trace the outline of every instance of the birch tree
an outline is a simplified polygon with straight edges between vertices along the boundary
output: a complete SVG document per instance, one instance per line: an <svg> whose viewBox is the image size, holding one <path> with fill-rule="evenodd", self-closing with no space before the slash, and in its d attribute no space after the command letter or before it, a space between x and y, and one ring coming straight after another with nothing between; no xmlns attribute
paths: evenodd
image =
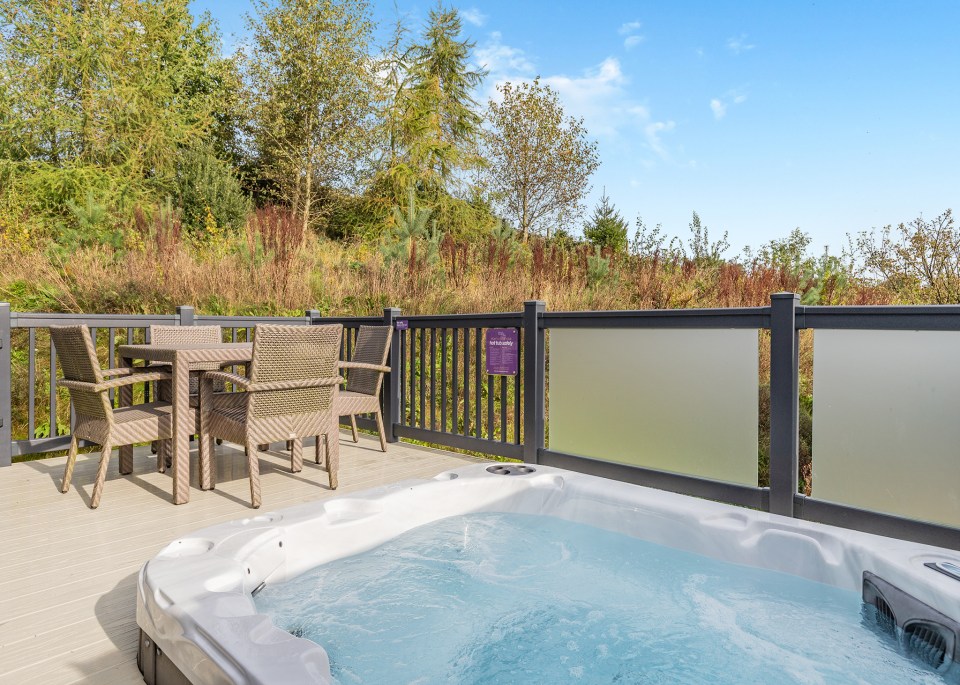
<svg viewBox="0 0 960 685"><path fill-rule="evenodd" d="M584 212L584 200L590 188L590 177L599 165L596 143L589 139L582 119L566 117L556 92L536 79L531 83L512 84L508 82L497 87L502 99L489 101L487 117L489 124L485 143L488 185L495 205L505 217L513 221L526 240L531 232L549 235L552 227L576 221Z"/></svg>
<svg viewBox="0 0 960 685"><path fill-rule="evenodd" d="M249 18L253 50L244 67L250 101L250 139L261 173L271 181L280 198L301 215L305 229L322 216L321 194L336 189L351 189L370 153L374 95L373 61L368 53L373 25L366 0L254 0L255 16Z"/></svg>

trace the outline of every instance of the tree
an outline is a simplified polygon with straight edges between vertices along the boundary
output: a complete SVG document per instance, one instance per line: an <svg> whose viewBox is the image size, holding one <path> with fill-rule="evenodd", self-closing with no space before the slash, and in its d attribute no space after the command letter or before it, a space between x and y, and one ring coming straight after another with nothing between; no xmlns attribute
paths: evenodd
<svg viewBox="0 0 960 685"><path fill-rule="evenodd" d="M481 131L482 115L472 94L482 82L486 72L470 68L470 53L475 43L461 38L462 22L456 8L445 9L440 3L431 11L421 41L412 43L407 42L407 29L400 20L396 25L393 37L381 65L384 82L382 117L385 133L387 156L382 177L386 179L390 193L397 199L406 193L406 188L412 186L429 195L448 194L457 188L459 174L477 164L476 150Z"/></svg>
<svg viewBox="0 0 960 685"><path fill-rule="evenodd" d="M596 143L589 140L582 119L566 118L556 93L537 79L531 83L512 84L508 82L497 87L502 101L490 100L488 107L489 130L486 137L485 151L488 162L488 183L496 205L504 215L514 221L526 240L530 232L544 232L549 236L551 225L575 220L583 213L583 200L589 189L589 178L599 165Z"/></svg>
<svg viewBox="0 0 960 685"><path fill-rule="evenodd" d="M716 264L722 261L722 255L729 247L728 234L725 230L722 238L715 242L710 242L708 227L702 224L698 213L694 210L689 228L691 235L687 245L689 250L687 254L688 258L702 265L709 264Z"/></svg>
<svg viewBox="0 0 960 685"><path fill-rule="evenodd" d="M226 83L216 77L223 69L218 39L208 15L195 22L186 0L0 0L0 158L49 165L59 168L72 164L108 168L134 182L148 181L155 188L170 189L179 149L197 144L207 136Z"/></svg>
<svg viewBox="0 0 960 685"><path fill-rule="evenodd" d="M919 217L908 223L900 223L895 230L888 224L877 237L874 231L860 233L855 240L848 236L851 255L859 260L868 275L881 280L904 300L911 303L928 302L939 304L960 304L960 231L955 226L951 210L947 209L944 213L930 220Z"/></svg>
<svg viewBox="0 0 960 685"><path fill-rule="evenodd" d="M604 189L601 199L595 209L591 218L584 228L584 236L593 244L601 249L608 248L616 252L625 252L628 244L627 234L628 230L628 225L611 202Z"/></svg>
<svg viewBox="0 0 960 685"><path fill-rule="evenodd" d="M271 178L281 199L302 217L305 229L318 217L317 199L323 191L352 187L370 151L374 97L373 61L368 54L373 26L366 0L255 0L256 17L248 17L254 48L246 66L246 81L250 96L251 140L261 173Z"/></svg>

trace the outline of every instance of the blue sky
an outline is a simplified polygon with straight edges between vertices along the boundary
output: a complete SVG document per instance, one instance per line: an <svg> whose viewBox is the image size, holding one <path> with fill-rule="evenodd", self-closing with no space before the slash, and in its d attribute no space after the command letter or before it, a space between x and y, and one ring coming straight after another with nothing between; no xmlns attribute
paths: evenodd
<svg viewBox="0 0 960 685"><path fill-rule="evenodd" d="M598 142L601 165L593 179L590 208L604 190L631 225L639 214L649 228L661 223L668 234L686 237L692 211L697 211L715 239L728 230L732 257L745 245L756 247L797 227L810 234L818 251L826 244L836 254L846 242L846 234L939 213L955 205L960 184L960 77L960 2L869 2L768 0L745 2L650 2L622 0L480 0L459 5L467 34L476 44L474 59L490 71L478 100L486 101L498 83L537 77L558 91L568 114L583 118L590 135ZM218 21L228 46L243 38L246 0L193 0L194 11L209 10ZM384 37L399 10L415 29L421 26L434 2L377 0L372 6Z"/></svg>

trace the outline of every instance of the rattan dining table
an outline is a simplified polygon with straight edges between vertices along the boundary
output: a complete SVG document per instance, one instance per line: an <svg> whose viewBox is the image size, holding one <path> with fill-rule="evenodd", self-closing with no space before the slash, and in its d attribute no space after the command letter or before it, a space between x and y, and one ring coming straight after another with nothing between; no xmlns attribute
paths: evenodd
<svg viewBox="0 0 960 685"><path fill-rule="evenodd" d="M222 365L247 364L252 360L252 343L211 343L207 344L183 343L179 344L136 344L119 346L118 353L122 366L133 367L137 359L158 364L170 365L172 377L172 397L174 430L172 456L173 504L182 504L190 500L190 437L195 431L194 414L189 404L190 388L190 371L200 366L208 367L211 361ZM120 449L120 473L131 473L133 465L132 445ZM121 389L120 406L129 406L132 402L132 385ZM201 465L200 484L202 489L210 488L209 465Z"/></svg>

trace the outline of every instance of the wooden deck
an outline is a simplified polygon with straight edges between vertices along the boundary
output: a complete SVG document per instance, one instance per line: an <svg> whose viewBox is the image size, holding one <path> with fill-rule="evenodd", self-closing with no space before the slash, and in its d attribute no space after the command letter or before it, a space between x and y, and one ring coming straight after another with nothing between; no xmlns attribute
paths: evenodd
<svg viewBox="0 0 960 685"><path fill-rule="evenodd" d="M168 542L195 529L251 514L247 473L243 453L223 445L217 450L217 490L204 492L197 489L195 460L190 503L178 507L171 504L171 475L155 472L155 460L146 448L137 449L133 476L119 476L115 454L99 510L89 510L88 506L98 455L80 455L69 494L59 493L65 458L19 463L0 471L0 685L88 683L108 685L143 683L135 663L138 630L135 619L136 576L141 566ZM428 477L479 459L403 444L391 445L388 454L381 453L376 440L363 437L357 446L344 436L341 443L340 494L409 478ZM264 511L330 496L326 472L306 457L302 473L289 473L289 456L281 452L260 455ZM313 457L311 447L304 456Z"/></svg>

